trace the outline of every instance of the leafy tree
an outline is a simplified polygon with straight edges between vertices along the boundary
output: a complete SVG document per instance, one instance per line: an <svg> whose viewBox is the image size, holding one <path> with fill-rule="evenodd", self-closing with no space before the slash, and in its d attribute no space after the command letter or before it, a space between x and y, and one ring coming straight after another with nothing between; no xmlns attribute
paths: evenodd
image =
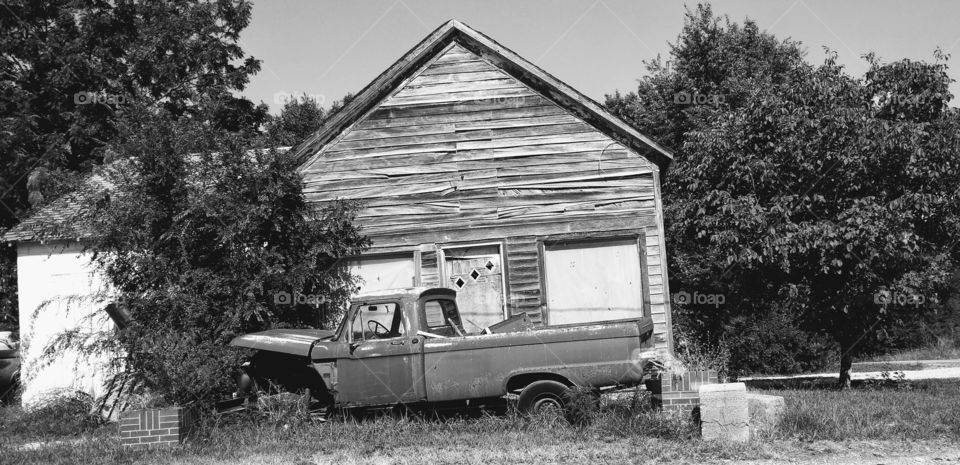
<svg viewBox="0 0 960 465"><path fill-rule="evenodd" d="M129 105L152 105L175 117L187 117L230 131L253 132L267 116L266 107L232 95L245 86L250 75L259 70L259 61L245 55L238 43L239 33L250 21L251 3L244 1L221 1L177 0L161 2L134 0L110 2L99 0L45 0L4 3L0 10L0 148L0 230L10 227L36 206L76 187L76 173L84 173L103 161L104 147L116 137L118 111ZM15 312L15 288L4 286L0 309L6 316ZM9 254L4 254L0 271L7 272L15 268ZM9 282L8 274L0 282Z"/></svg>
<svg viewBox="0 0 960 465"><path fill-rule="evenodd" d="M293 98L286 101L279 115L270 119L266 127L266 132L283 146L293 146L305 139L319 128L326 116L326 112L315 98L305 94L298 98Z"/></svg>
<svg viewBox="0 0 960 465"><path fill-rule="evenodd" d="M678 319L709 339L729 336L740 371L768 369L771 364L751 351L772 347L745 339L744 334L780 334L799 347L817 346L817 334L831 337L841 355L841 385L848 384L851 358L906 319L942 309L939 303L950 292L949 277L957 268L955 243L960 215L960 142L957 112L947 109L949 80L944 63L897 62L884 65L874 58L865 79L853 79L830 57L819 67L806 63L799 43L777 40L748 20L741 26L714 16L709 7L701 6L689 15L667 65L657 61L648 64L652 75L642 80L636 93L608 96L607 105L652 135L673 144L677 161L664 182L666 235L671 248L671 289L724 293L726 305L708 309L677 305ZM708 105L691 105L677 95L695 95ZM743 319L752 319L763 331L745 331ZM773 360L794 349L768 356Z"/></svg>
<svg viewBox="0 0 960 465"><path fill-rule="evenodd" d="M284 146L294 146L302 142L319 129L324 120L330 115L338 111L353 98L353 93L348 93L340 100L334 102L328 112L324 110L319 101L313 97L305 94L300 97L287 100L278 116L270 117L265 127L265 131L268 137Z"/></svg>
<svg viewBox="0 0 960 465"><path fill-rule="evenodd" d="M144 387L167 403L210 402L233 389L231 371L238 366L240 353L227 346L232 338L243 333L277 327L319 327L355 290L353 280L340 258L359 254L368 242L352 224L354 205L340 202L318 209L304 199L295 161L281 152L265 148L248 150L255 142L238 135L225 135L212 128L148 111L131 114L114 149L121 157L101 171L108 189L84 193L97 201L80 215L92 222L94 262L112 286L112 299L132 317L132 324L118 333L102 334L97 344L86 343L87 350L120 353L118 380ZM59 340L60 347L89 340L77 331ZM300 303L279 297L285 293L311 296Z"/></svg>

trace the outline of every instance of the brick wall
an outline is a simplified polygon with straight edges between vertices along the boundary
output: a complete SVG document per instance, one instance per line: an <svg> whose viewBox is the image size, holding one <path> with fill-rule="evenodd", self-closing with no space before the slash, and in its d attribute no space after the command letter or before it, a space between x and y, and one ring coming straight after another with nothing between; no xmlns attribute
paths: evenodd
<svg viewBox="0 0 960 465"><path fill-rule="evenodd" d="M718 383L718 376L716 371L710 370L690 370L682 373L664 373L660 379L647 382L646 389L650 391L654 407L668 412L677 411L697 413L693 411L699 406L699 387L704 384L713 384Z"/></svg>
<svg viewBox="0 0 960 465"><path fill-rule="evenodd" d="M120 417L119 428L121 443L124 447L157 447L180 444L185 438L189 431L190 421L188 411L179 407L171 408L136 410L123 412Z"/></svg>

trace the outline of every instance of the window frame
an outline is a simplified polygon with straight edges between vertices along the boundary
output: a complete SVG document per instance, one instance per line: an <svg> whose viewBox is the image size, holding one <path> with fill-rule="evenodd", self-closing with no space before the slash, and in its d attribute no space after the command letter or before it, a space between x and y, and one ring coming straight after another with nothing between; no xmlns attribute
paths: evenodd
<svg viewBox="0 0 960 465"><path fill-rule="evenodd" d="M464 329L462 320L460 316L459 307L456 302L455 298L453 298L442 296L432 296L425 299L421 299L418 305L418 316L422 332L423 331L428 332L432 332L431 330L435 328L428 325L425 308L427 302L436 301L447 301L452 302L457 311L457 314L459 326L458 325L459 331L466 336L466 330ZM458 336L449 336L452 337L460 337Z"/></svg>
<svg viewBox="0 0 960 465"><path fill-rule="evenodd" d="M642 317L651 318L651 304L649 280L649 270L647 261L645 233L641 231L611 231L604 233L577 233L542 236L537 238L539 279L540 283L541 307L541 318L544 326L550 326L550 310L548 306L549 298L547 294L545 259L546 252L549 247L557 245L564 246L579 244L592 244L621 241L635 241L638 249L641 279Z"/></svg>
<svg viewBox="0 0 960 465"><path fill-rule="evenodd" d="M342 331L337 340L343 340L345 335L346 342L351 343L359 342L360 343L380 341L387 341L407 337L409 333L410 329L403 311L403 307L401 302L394 300L386 300L388 301L370 302L364 302L356 304L347 315L342 325ZM395 305L395 312L399 314L399 328L403 328L403 333L397 336L385 338L354 340L352 328L354 320L359 316L362 307L377 305L389 305L391 304Z"/></svg>

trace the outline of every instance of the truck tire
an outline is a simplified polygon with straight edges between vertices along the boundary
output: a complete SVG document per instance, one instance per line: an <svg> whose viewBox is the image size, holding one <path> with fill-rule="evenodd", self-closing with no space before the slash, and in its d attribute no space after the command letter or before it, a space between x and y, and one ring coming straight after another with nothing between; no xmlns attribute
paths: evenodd
<svg viewBox="0 0 960 465"><path fill-rule="evenodd" d="M526 414L534 414L554 409L559 414L565 414L569 388L564 384L557 381L549 380L536 381L524 387L519 396L517 407L520 412Z"/></svg>

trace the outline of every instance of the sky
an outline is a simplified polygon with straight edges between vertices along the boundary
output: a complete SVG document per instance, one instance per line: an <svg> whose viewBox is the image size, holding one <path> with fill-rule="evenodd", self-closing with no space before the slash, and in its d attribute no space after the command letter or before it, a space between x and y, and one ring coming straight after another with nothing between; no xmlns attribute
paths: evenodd
<svg viewBox="0 0 960 465"><path fill-rule="evenodd" d="M681 29L686 5L694 9L697 4L663 0L506 0L482 1L452 0L262 0L254 1L251 24L241 35L241 45L251 55L262 60L262 68L242 93L253 101L267 103L276 114L290 95L309 94L328 106L348 92L360 90L439 25L455 18L483 33L600 103L606 94L634 90L637 79L646 74L644 61L660 56L666 57ZM822 63L825 47L834 50L850 74L861 77L868 68L861 55L874 51L884 62L907 58L932 61L937 46L950 55L951 75L960 78L960 0L877 1L853 0L731 0L711 2L715 13L728 15L732 21L755 20L760 28L779 37L799 40L808 50L808 62ZM953 83L951 93L960 96L960 84Z"/></svg>

